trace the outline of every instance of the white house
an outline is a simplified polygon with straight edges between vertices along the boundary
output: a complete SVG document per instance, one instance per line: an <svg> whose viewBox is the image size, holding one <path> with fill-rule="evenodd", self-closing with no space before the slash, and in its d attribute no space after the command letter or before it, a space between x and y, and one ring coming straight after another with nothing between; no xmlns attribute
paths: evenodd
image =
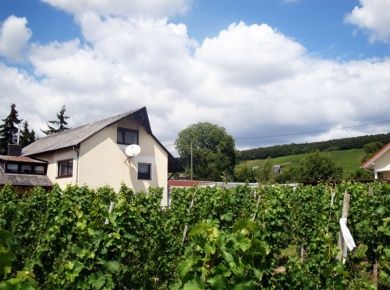
<svg viewBox="0 0 390 290"><path fill-rule="evenodd" d="M365 169L374 171L375 179L380 179L390 181L390 142L387 144L381 149L377 152L369 159L364 163L362 167Z"/></svg>
<svg viewBox="0 0 390 290"><path fill-rule="evenodd" d="M47 176L50 181L64 187L69 184L86 185L94 188L106 185L118 190L123 183L136 191L144 191L151 187L162 187L164 191L163 205L167 203L167 188L168 174L182 170L180 166L174 158L152 133L146 107L135 110L71 129L42 138L24 148L22 152L23 156L47 162ZM129 158L125 153L125 148L131 144L138 144L141 148L140 154Z"/></svg>

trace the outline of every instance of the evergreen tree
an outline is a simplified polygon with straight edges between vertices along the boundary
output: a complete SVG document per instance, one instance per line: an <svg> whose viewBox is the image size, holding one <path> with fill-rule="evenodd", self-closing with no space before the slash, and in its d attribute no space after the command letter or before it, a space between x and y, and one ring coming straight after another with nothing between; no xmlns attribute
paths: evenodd
<svg viewBox="0 0 390 290"><path fill-rule="evenodd" d="M36 140L34 130L29 131L29 125L27 121L26 120L23 124L23 127L21 131L20 139L20 143L23 147L28 145L32 143Z"/></svg>
<svg viewBox="0 0 390 290"><path fill-rule="evenodd" d="M4 119L2 119L3 123L0 127L0 154L3 155L7 154L7 150L8 144L15 144L16 142L16 138L18 130L17 124L19 124L22 120L18 118L18 112L16 109L16 105L12 104L10 108L11 108L10 114Z"/></svg>
<svg viewBox="0 0 390 290"><path fill-rule="evenodd" d="M65 115L65 110L66 112L65 104L61 109L59 113L57 113L57 120L48 121L47 128L48 126L48 130L41 130L44 134L49 135L67 130L70 128L66 126L69 124L65 121L71 117ZM56 125L57 127L52 126L49 124Z"/></svg>

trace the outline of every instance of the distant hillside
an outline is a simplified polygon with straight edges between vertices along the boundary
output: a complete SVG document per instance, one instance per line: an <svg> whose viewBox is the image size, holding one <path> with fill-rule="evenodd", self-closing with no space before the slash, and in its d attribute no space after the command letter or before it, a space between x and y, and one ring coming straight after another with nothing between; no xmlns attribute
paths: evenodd
<svg viewBox="0 0 390 290"><path fill-rule="evenodd" d="M253 149L245 150L239 152L239 157L241 161L250 160L273 158L284 156L309 153L316 150L325 151L331 151L363 148L365 144L378 141L384 144L388 143L390 140L390 133L385 134L371 135L347 138L337 139L319 142L296 144L292 143L292 144L277 145L268 147L262 147Z"/></svg>
<svg viewBox="0 0 390 290"><path fill-rule="evenodd" d="M342 168L344 177L348 177L356 170L361 166L363 158L365 154L363 149L350 149L348 150L344 150L332 151L328 152L328 153L336 163L336 165ZM301 160L308 154L306 153L302 154L291 155L279 157L272 159L272 164L279 164L285 167L285 166L298 165ZM251 160L242 162L238 166L247 165L251 167L260 167L265 160Z"/></svg>

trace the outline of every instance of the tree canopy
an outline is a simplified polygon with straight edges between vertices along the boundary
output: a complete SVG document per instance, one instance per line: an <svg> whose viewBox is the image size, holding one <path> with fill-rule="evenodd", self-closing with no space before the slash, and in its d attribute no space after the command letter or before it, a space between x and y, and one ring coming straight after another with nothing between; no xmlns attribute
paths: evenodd
<svg viewBox="0 0 390 290"><path fill-rule="evenodd" d="M24 147L32 143L36 140L35 136L35 132L34 130L30 130L29 127L28 121L23 122L23 126L20 135L20 145L22 145Z"/></svg>
<svg viewBox="0 0 390 290"><path fill-rule="evenodd" d="M18 111L16 110L16 106L15 104L11 104L10 108L10 112L8 116L4 119L2 119L3 123L3 124L0 125L0 155L4 155L7 154L7 150L8 144L15 144L16 142L16 138L18 130L18 129L17 125L22 121L18 116Z"/></svg>
<svg viewBox="0 0 390 290"><path fill-rule="evenodd" d="M187 173L190 173L191 151L191 144L192 142L193 160L193 178L197 179L219 181L225 179L230 179L234 174L234 167L236 163L236 155L234 139L228 134L224 128L217 125L206 122L201 122L196 124L191 125L180 132L176 141L176 147L179 154L185 165Z"/></svg>
<svg viewBox="0 0 390 290"><path fill-rule="evenodd" d="M46 130L41 130L44 134L49 135L67 130L70 128L66 126L68 125L67 121L65 121L71 117L65 115L66 109L65 105L64 105L57 114L57 120L54 120L48 121L47 125L48 129Z"/></svg>
<svg viewBox="0 0 390 290"><path fill-rule="evenodd" d="M336 166L335 161L328 155L317 150L317 151L309 154L304 158L296 169L296 173L299 181L304 182L330 181L334 181L340 179L342 175L342 169Z"/></svg>

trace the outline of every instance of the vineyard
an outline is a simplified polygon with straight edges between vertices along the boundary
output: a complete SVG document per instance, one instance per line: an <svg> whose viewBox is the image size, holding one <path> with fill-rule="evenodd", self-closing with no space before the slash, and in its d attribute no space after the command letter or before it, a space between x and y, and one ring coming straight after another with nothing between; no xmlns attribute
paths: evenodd
<svg viewBox="0 0 390 290"><path fill-rule="evenodd" d="M287 186L264 186L254 189L244 186L233 189L207 188L179 189L173 192L171 206L165 209L160 206L162 191L154 188L147 193L134 193L125 186L117 193L109 188L93 190L86 187L69 187L63 191L56 186L48 193L37 187L28 193L21 194L6 186L0 192L0 289L260 289L278 289L282 288L303 289L388 289L390 285L390 183L361 184L357 183L344 183L333 187L326 185L293 187ZM338 244L340 229L339 220L342 213L344 193L350 194L349 212L347 225L353 237L357 247L347 255L345 264L338 258L340 252Z"/></svg>

